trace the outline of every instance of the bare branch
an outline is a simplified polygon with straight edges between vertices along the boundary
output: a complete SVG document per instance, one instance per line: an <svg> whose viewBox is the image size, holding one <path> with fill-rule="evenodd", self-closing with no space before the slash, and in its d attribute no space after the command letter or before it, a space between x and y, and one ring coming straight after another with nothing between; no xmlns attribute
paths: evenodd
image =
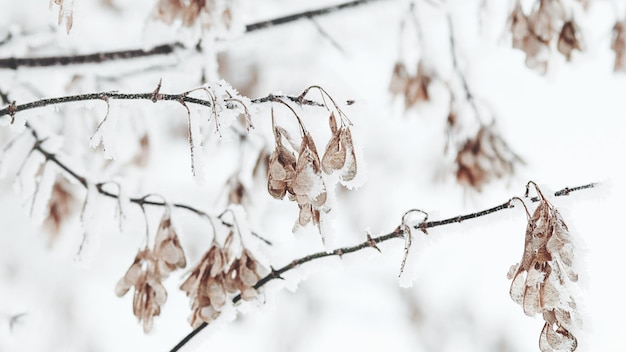
<svg viewBox="0 0 626 352"><path fill-rule="evenodd" d="M36 142L33 149L40 153L45 157L46 161L52 162L58 166L64 171L79 182L84 188L88 188L89 184L86 178L73 170L60 160L57 155L48 151L41 146L43 139L41 139L35 129L26 122L26 128L30 131ZM143 207L144 205L159 206L166 206L165 201L155 201L147 200L147 196L130 198L129 201ZM211 217L206 212L188 205L177 203L172 203L171 206L189 211L203 217ZM101 195L118 200L119 196L104 189L104 186L107 182L98 183L94 186Z"/></svg>
<svg viewBox="0 0 626 352"><path fill-rule="evenodd" d="M330 252L323 251L316 253L294 260L280 268L276 270L272 269L271 273L260 279L254 287L255 289L259 289L272 280L281 278L283 274L304 264L315 260L333 256L342 256L346 254L356 252L366 248L373 248L377 249L376 245L383 242L396 238L400 239L407 235L403 225L400 225L390 233L376 237L372 237L368 235L365 241L354 246L341 248L336 249ZM418 229L425 232L427 228L432 228L456 223L485 216L497 212L507 209L514 208L513 200L520 197L514 197L503 203L487 209L472 213L461 215L440 220L428 221L424 221L413 226L414 229ZM208 325L207 323L203 323L186 336L175 346L169 352L175 352L179 350ZM572 192L593 188L599 184L590 182L589 184L573 187L567 187L554 193L555 197L568 195ZM236 303L241 300L241 295L236 295L231 302ZM540 200L536 197L529 199L534 203Z"/></svg>
<svg viewBox="0 0 626 352"><path fill-rule="evenodd" d="M110 61L132 59L160 55L165 55L173 53L177 49L185 48L181 43L173 43L171 44L165 44L157 46L149 50L135 49L106 52L102 52L80 55L41 57L24 58L16 57L6 58L0 59L0 68L11 69L15 70L21 67L38 67L61 66L100 63Z"/></svg>
<svg viewBox="0 0 626 352"><path fill-rule="evenodd" d="M147 93L125 93L111 92L91 93L43 99L23 104L17 105L14 101L8 106L0 110L0 116L9 115L13 121L16 113L27 110L53 105L82 101L103 100L108 103L108 99L113 100L147 100L155 102L155 91ZM212 101L187 96L188 92L179 94L168 94L158 93L156 96L158 97L157 101L172 101L180 103L189 103L213 108ZM251 102L257 104L270 102L277 98L287 99L302 105L319 106L324 106L317 102L293 96L287 96L283 95L277 96L269 94L268 96L251 100Z"/></svg>
<svg viewBox="0 0 626 352"><path fill-rule="evenodd" d="M149 50L135 49L106 52L102 52L80 55L76 55L45 57L24 58L14 57L0 59L0 69L16 69L22 67L37 67L60 66L101 63L109 61L133 59L153 56L173 54L177 49L183 49L186 47L181 43L177 42L157 46ZM342 10L356 7L365 4L380 0L357 0L341 4L326 7L315 10L306 11L246 25L245 29L245 33L247 33L297 21L301 19L310 19ZM3 41L11 38L6 37Z"/></svg>

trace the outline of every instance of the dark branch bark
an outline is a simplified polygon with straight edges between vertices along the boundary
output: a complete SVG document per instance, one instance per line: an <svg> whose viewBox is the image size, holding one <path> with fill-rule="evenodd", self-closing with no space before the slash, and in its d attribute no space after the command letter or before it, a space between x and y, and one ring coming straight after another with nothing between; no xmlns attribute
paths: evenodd
<svg viewBox="0 0 626 352"><path fill-rule="evenodd" d="M13 57L0 59L0 69L16 69L22 67L38 67L61 66L100 63L117 60L123 60L162 55L167 55L172 53L177 49L184 48L184 45L180 43L170 43L161 45L149 50L135 49L78 55L26 58L19 58ZM245 33L249 33L271 27L289 23L302 19L309 19L365 4L380 0L359 0L331 6L315 10L307 11L277 18L246 25Z"/></svg>
<svg viewBox="0 0 626 352"><path fill-rule="evenodd" d="M379 0L359 0L331 6L315 10L307 11L286 16L250 24L246 26L246 33L270 27L288 23L303 19L309 19L345 9L347 9Z"/></svg>
<svg viewBox="0 0 626 352"><path fill-rule="evenodd" d="M43 99L23 104L16 105L15 102L0 110L0 117L8 115L13 118L15 114L21 111L44 107L47 106L74 102L96 100L103 100L107 99L116 100L148 100L155 102L162 100L167 101L182 102L212 107L211 101L188 96L188 93L174 94L166 94L150 92L151 93L127 93L105 92L99 93L91 93L60 97ZM251 102L257 104L269 102L276 98L285 99L302 105L321 106L323 105L312 100L300 99L296 96L278 95L270 95L265 97L254 99Z"/></svg>
<svg viewBox="0 0 626 352"><path fill-rule="evenodd" d="M89 183L86 178L73 170L62 161L61 161L57 155L48 151L41 146L45 139L40 138L36 130L26 122L26 127L31 133L35 141L33 149L43 155L47 162L51 162L55 164L73 178L77 180L84 188L87 188ZM145 197L140 197L130 198L129 201L140 206L148 205L157 206L166 206L165 202L161 201L153 201L149 200ZM203 217L209 217L208 213L188 205L179 203L173 203L172 206L189 211ZM98 192L102 195L111 198L118 199L119 195L110 192L104 189L105 183L97 183L95 186Z"/></svg>
<svg viewBox="0 0 626 352"><path fill-rule="evenodd" d="M174 43L157 46L149 50L136 49L96 53L80 55L41 57L27 58L17 58L13 57L0 59L0 68L12 69L14 70L20 67L38 67L61 66L80 64L85 64L100 63L108 61L132 59L150 56L172 54L177 48L183 48L183 45L179 43Z"/></svg>
<svg viewBox="0 0 626 352"><path fill-rule="evenodd" d="M397 238L403 238L405 234L400 225L397 228L388 234L373 238L368 236L367 240L354 246L341 248L336 249L330 252L319 252L294 260L280 268L276 270L272 269L271 273L260 279L254 287L255 289L259 289L272 280L281 278L281 275L308 262L327 257L333 256L337 256L341 257L345 254L356 252L366 248L372 248L377 249L376 245L389 240ZM490 208L476 212L440 220L426 221L412 227L425 232L429 228L447 225L481 217L503 210L513 208L513 199L509 199L508 201ZM195 329L186 336L175 346L169 352L174 352L178 351L196 335L209 325L203 322L199 327ZM554 196L565 196L573 192L595 187L598 183L589 183L589 184L573 187L567 187L554 193ZM232 300L233 304L241 301L241 296L237 295ZM535 197L528 200L535 202L539 201L539 198Z"/></svg>

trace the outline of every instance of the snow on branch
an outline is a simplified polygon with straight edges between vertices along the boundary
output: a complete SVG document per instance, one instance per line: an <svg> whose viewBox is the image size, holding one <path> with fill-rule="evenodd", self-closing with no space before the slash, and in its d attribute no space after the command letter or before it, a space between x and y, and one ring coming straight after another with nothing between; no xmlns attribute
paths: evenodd
<svg viewBox="0 0 626 352"><path fill-rule="evenodd" d="M272 268L270 273L258 280L253 289L257 290L275 279L283 279L282 275L306 263L320 259L333 256L341 257L346 254L353 253L368 248L379 250L377 244L394 239L410 238L412 229L421 231L427 235L427 229L442 226L453 224L481 217L504 210L514 208L514 200L519 200L519 197L514 197L503 203L480 211L437 220L426 221L427 216L419 223L410 225L405 222L405 216L403 216L402 223L391 232L387 234L375 237L368 235L366 240L353 246L338 248L334 250L318 252L296 259L277 269ZM561 330L551 332L547 330L552 328L552 324L561 328L561 322L556 318L547 320L542 335L541 343L553 345L557 345L556 339L560 336L570 337L569 332L563 334ZM187 335L175 346L169 352L175 352L180 350L197 334L209 325L205 322L200 325ZM596 187L598 183L590 183L574 187L566 187L554 193L554 197L566 196L573 192L589 189ZM541 215L543 207L553 207L545 202L544 195L530 198L526 195L527 199L532 203L541 202L538 211ZM242 298L240 294L231 299L233 304L238 303ZM549 340L544 342L546 334L550 335ZM530 221L528 227L534 226ZM569 339L562 344L569 343ZM533 219L538 216L534 214Z"/></svg>
<svg viewBox="0 0 626 352"><path fill-rule="evenodd" d="M23 111L54 105L83 101L96 100L101 100L107 102L107 100L149 100L156 103L158 101L169 101L202 105L210 108L214 108L213 101L193 97L189 96L190 91L178 94L165 94L155 90L154 92L144 93L126 93L110 92L90 93L59 97L42 99L19 105L14 101L6 107L0 110L0 117L9 115L13 121L16 113ZM281 98L296 102L302 105L321 106L321 104L312 100L302 99L300 97L276 95L269 94L268 96L251 100L251 103L264 103L269 102L276 98ZM237 108L238 106L234 104L229 104L225 107L229 109Z"/></svg>

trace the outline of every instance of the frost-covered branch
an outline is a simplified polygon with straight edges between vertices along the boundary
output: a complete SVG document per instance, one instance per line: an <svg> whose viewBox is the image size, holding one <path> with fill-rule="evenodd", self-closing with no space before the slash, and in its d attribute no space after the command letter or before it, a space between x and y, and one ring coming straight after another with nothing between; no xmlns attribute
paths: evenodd
<svg viewBox="0 0 626 352"><path fill-rule="evenodd" d="M17 69L21 67L42 67L75 65L101 63L109 61L123 60L162 55L167 55L186 47L181 43L177 42L157 46L149 50L137 49L92 53L90 54L59 56L26 58L20 57L0 58L0 69ZM249 24L245 28L245 33L247 33L297 21L301 19L310 19L335 12L380 0L357 0L350 2L329 6L315 10L311 10Z"/></svg>
<svg viewBox="0 0 626 352"><path fill-rule="evenodd" d="M40 137L35 129L30 124L26 123L26 127L31 133L35 141L32 149L43 155L47 162L51 162L55 164L77 181L85 188L89 188L89 182L86 177L79 174L58 158L56 154L50 152L41 146L45 140ZM147 196L141 197L129 198L129 201L140 206L148 205L155 206L166 206L165 201L159 201L149 200ZM207 213L197 208L185 204L177 203L172 203L171 206L189 211L203 217L210 217ZM120 198L118 194L112 193L104 189L105 183L98 183L94 186L100 194L107 197L116 199Z"/></svg>
<svg viewBox="0 0 626 352"><path fill-rule="evenodd" d="M366 248L373 248L380 251L377 244L393 239L400 239L405 237L408 228L405 224L401 224L390 233L376 237L372 237L368 235L365 241L354 246L339 248L329 252L324 251L308 255L304 257L294 260L278 269L272 269L270 273L258 281L254 287L256 289L263 287L269 282L275 279L282 279L283 274L304 264L315 260L333 256L343 257L343 255L359 251ZM507 209L514 208L513 201L519 197L514 197L503 203L480 211L439 220L423 221L411 227L415 230L419 230L427 234L427 229L461 222L481 217ZM565 196L573 192L579 191L596 187L598 183L591 183L574 187L566 187L554 193L554 197ZM209 324L203 322L199 327L195 329L181 340L170 352L174 352L178 351ZM236 303L241 300L241 295L236 295L231 302ZM532 202L537 202L542 199L539 196L528 199Z"/></svg>
<svg viewBox="0 0 626 352"><path fill-rule="evenodd" d="M50 152L41 146L45 141L27 121L24 126L29 130L35 141L32 149L40 153L45 158L46 162L52 162L81 184L85 189L89 189L89 182L85 176L81 175L75 171L65 163L58 158L57 154ZM167 207L169 206L185 210L204 218L211 219L211 215L195 207L181 203L166 203L164 200L160 201L150 200L150 195L146 195L141 197L131 197L127 199L130 203L133 203L143 208L146 205L150 206ZM109 192L103 188L108 182L101 182L94 185L97 192L103 196L111 198L120 201L120 194ZM257 233L251 232L252 235L268 245L272 245L272 243ZM229 227L233 225L221 219L221 216L217 216L221 223Z"/></svg>
<svg viewBox="0 0 626 352"><path fill-rule="evenodd" d="M157 89L156 91L148 93L127 93L109 92L91 93L67 96L43 99L17 105L15 101L8 106L0 110L0 117L8 115L13 119L16 113L27 110L39 108L47 106L81 101L102 100L106 102L108 100L149 100L155 103L160 100L201 105L213 108L213 101L190 97L188 92L177 94L167 94L159 93ZM277 98L286 99L302 105L323 106L320 103L294 96L278 95L271 94L265 97L253 99L251 103L265 103Z"/></svg>

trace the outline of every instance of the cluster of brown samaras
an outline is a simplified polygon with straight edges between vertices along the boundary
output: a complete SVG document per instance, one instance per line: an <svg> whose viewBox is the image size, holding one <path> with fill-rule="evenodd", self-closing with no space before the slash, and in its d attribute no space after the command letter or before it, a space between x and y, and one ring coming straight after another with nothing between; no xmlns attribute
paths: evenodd
<svg viewBox="0 0 626 352"><path fill-rule="evenodd" d="M264 270L254 257L247 249L243 248L240 255L234 259L232 254L233 232L231 232L227 238L222 248L216 241L193 269L190 275L181 286L181 290L185 291L190 298L193 312L190 321L193 328L197 327L203 322L210 322L219 316L222 308L227 302L229 295L239 294L242 300L250 300L256 298L257 294L255 286L261 277L261 274Z"/></svg>
<svg viewBox="0 0 626 352"><path fill-rule="evenodd" d="M190 320L192 327L197 327L202 322L209 322L219 316L220 310L226 303L229 294L241 294L242 299L247 300L256 297L254 286L259 279L261 267L247 249L242 248L240 255L236 257L232 254L231 245L233 241L233 232L226 239L224 247L219 247L215 242L192 271L180 288L190 297L193 312ZM167 206L157 232L153 249L147 247L139 251L127 272L117 284L115 290L118 296L123 296L134 287L133 306L133 313L143 324L144 331L148 332L152 329L154 317L160 314L161 308L167 299L167 292L162 282L172 271L186 267L186 258L171 221L170 211Z"/></svg>
<svg viewBox="0 0 626 352"><path fill-rule="evenodd" d="M543 74L547 72L550 49L556 39L556 49L570 61L573 50L583 51L583 46L579 27L569 13L560 0L540 0L535 3L530 14L526 15L523 10L520 1L518 0L509 18L510 30L512 35L513 47L524 51L526 55L526 66Z"/></svg>
<svg viewBox="0 0 626 352"><path fill-rule="evenodd" d="M573 269L575 251L568 228L559 212L544 197L538 188L540 203L528 221L525 238L525 246L521 263L513 265L509 271L508 278L513 280L510 289L511 298L517 303L521 305L525 314L531 316L542 314L545 323L540 336L539 345L542 352L553 351L574 351L577 347L577 341L572 331L581 325L576 303L570 292L570 285L578 281L578 275Z"/></svg>
<svg viewBox="0 0 626 352"><path fill-rule="evenodd" d="M408 109L416 105L417 103L427 101L429 100L429 95L428 88L432 80L430 76L426 74L423 65L420 60L417 65L417 70L415 75L410 75L405 65L401 62L397 62L394 67L391 80L389 86L389 90L393 96L403 95L405 104L405 109Z"/></svg>
<svg viewBox="0 0 626 352"><path fill-rule="evenodd" d="M269 158L268 173L268 193L276 199L283 199L287 193L290 200L297 202L300 210L296 226L304 226L311 223L320 227L320 210L324 209L327 199L326 187L322 173L337 175L341 181L346 182L353 180L357 172L356 157L349 125L342 119L339 126L334 113L330 114L329 122L332 135L320 160L315 143L310 133L303 128L303 136L296 158L295 149L289 142L289 136L286 130L274 124L275 148Z"/></svg>
<svg viewBox="0 0 626 352"><path fill-rule="evenodd" d="M230 29L232 21L232 12L230 6L230 1L210 0L159 0L153 12L153 17L169 25L178 20L180 20L184 26L191 27L198 23L205 29L220 28Z"/></svg>
<svg viewBox="0 0 626 352"><path fill-rule="evenodd" d="M479 129L475 136L467 139L457 150L457 154L455 160L457 182L462 185L471 187L477 191L481 191L483 186L494 179L501 178L514 173L516 164L523 163L522 159L510 149L506 141L495 132L493 126L482 125Z"/></svg>
<svg viewBox="0 0 626 352"><path fill-rule="evenodd" d="M497 134L493 125L481 125L476 134L459 143L455 143L456 135L460 134L461 127L458 117L451 106L447 122L447 131L448 139L445 151L454 150L456 154L455 161L455 174L459 184L481 191L483 186L494 179L501 178L514 173L516 164L523 163L522 159L512 151L503 138ZM420 102L425 102L429 100L428 86L433 79L424 73L423 64L419 61L416 76L410 76L403 63L399 62L395 64L389 86L390 93L395 96L404 93L405 108L408 109Z"/></svg>

